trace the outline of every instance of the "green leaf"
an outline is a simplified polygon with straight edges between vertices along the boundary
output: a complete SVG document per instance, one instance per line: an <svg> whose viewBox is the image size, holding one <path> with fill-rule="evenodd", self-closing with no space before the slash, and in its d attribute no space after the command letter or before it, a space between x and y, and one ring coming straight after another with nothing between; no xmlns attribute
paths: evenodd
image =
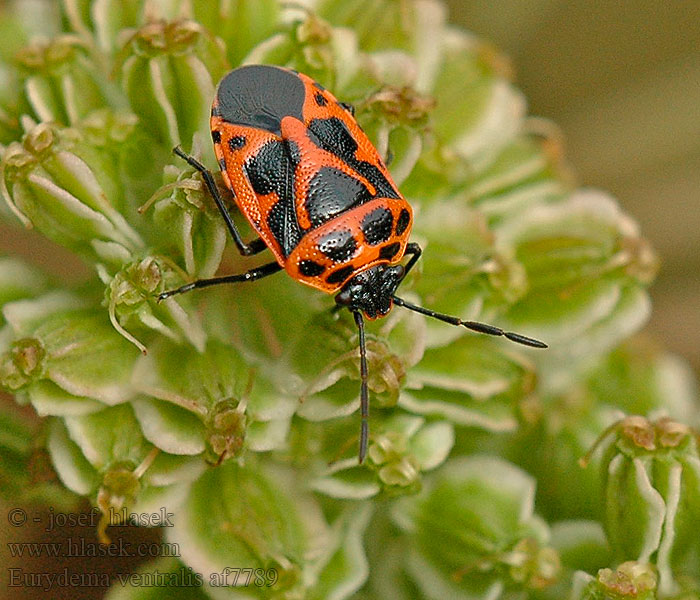
<svg viewBox="0 0 700 600"><path fill-rule="evenodd" d="M404 531L410 546L406 569L413 581L427 598L447 597L462 598L480 597L488 591L492 594L506 585L540 588L553 584L558 575L559 561L555 552L547 546L549 535L548 527L533 514L534 481L516 467L497 458L484 455L450 461L432 477L418 497L401 499L394 508L393 516L396 523Z"/></svg>

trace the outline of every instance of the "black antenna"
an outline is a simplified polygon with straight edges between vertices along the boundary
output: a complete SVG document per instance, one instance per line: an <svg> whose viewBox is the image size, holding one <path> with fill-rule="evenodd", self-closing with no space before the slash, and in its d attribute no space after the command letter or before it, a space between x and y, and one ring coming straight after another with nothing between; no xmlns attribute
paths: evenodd
<svg viewBox="0 0 700 600"><path fill-rule="evenodd" d="M362 314L357 310L353 315L359 331L360 361L361 389L361 427L360 438L359 463L362 464L366 456L368 445L368 427L369 407L368 384L368 371L366 353L364 325Z"/></svg>
<svg viewBox="0 0 700 600"><path fill-rule="evenodd" d="M547 348L548 345L538 340L516 333L505 331L495 326L473 321L464 321L456 317L433 311L411 303L396 296L392 296L394 303L398 305L419 313L442 321L455 326L462 326L473 331L490 335L499 336L503 336L512 341L527 346L538 348Z"/></svg>

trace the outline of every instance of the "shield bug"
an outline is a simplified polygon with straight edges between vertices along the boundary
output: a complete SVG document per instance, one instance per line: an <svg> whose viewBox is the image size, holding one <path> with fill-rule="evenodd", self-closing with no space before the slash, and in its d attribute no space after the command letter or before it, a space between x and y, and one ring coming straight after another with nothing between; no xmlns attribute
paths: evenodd
<svg viewBox="0 0 700 600"><path fill-rule="evenodd" d="M276 66L250 65L231 70L219 83L211 111L211 135L224 182L234 196L237 205L259 237L246 244L225 205L211 173L199 162L176 147L175 152L200 172L241 255L249 256L269 248L276 260L244 273L194 281L159 295L159 300L194 289L218 284L254 281L284 269L293 279L335 296L337 307L347 307L352 313L359 332L361 390L361 423L359 461L363 462L367 451L369 402L364 320L386 316L394 304L456 326L461 326L476 332L505 337L514 342L537 348L548 347L543 342L484 323L467 321L418 306L396 296L396 289L421 256L421 246L409 241L413 218L411 206L401 195L381 157L355 119L352 106L337 100L327 89L304 74Z"/></svg>

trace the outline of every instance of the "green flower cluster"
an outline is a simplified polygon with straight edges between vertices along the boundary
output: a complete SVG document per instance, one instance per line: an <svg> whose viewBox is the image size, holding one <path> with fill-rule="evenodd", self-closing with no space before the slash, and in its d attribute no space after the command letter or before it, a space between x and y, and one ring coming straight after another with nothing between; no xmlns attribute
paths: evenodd
<svg viewBox="0 0 700 600"><path fill-rule="evenodd" d="M92 266L90 280L70 286L14 257L0 257L0 387L45 418L39 433L6 414L0 415L0 481L14 499L69 503L72 494L89 498L102 512L99 534L107 542L110 525L165 507L176 516L164 534L181 552L142 567L172 575L171 584L185 586L188 572L202 577L188 597L310 599L606 599L700 598L700 462L695 385L684 364L632 337L650 315L647 288L656 271L656 258L632 219L603 191L575 189L552 124L527 116L524 96L510 83L508 62L485 43L448 22L440 0L231 0L66 0L38 18L11 4L0 17L0 192L7 226L29 226ZM308 74L355 107L357 116L415 210L414 238L425 248L423 258L402 287L404 295L436 310L488 322L546 340L549 350L534 350L467 332L397 308L386 318L367 325L367 344L372 408L370 450L363 466L357 460L359 358L357 330L349 313L332 313L333 300L284 276L172 297L158 304L158 294L198 278L244 271L250 263L226 249L227 231L198 173L170 153L177 143L215 168L207 122L216 83L229 69L244 63L280 64ZM173 588L114 586L112 600L169 597ZM48 454L62 486L34 483L32 466ZM588 469L578 462L593 446Z"/></svg>

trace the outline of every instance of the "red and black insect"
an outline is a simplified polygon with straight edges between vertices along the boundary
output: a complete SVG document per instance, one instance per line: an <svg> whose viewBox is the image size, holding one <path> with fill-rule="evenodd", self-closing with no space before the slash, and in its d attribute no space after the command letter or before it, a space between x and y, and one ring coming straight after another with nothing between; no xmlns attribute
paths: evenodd
<svg viewBox="0 0 700 600"><path fill-rule="evenodd" d="M328 293L336 293L337 307L347 307L353 314L359 333L361 381L361 427L359 461L364 461L368 443L368 375L363 314L368 320L385 316L395 304L454 325L463 326L474 331L507 338L518 343L539 348L547 347L540 341L490 325L461 319L417 306L394 295L399 285L421 255L420 245L408 241L412 225L412 209L396 187L383 160L356 121L352 106L338 101L329 91L306 75L281 67L253 65L232 70L219 82L211 113L211 135L224 182L234 195L237 206L260 237L248 243L244 242L222 199L210 171L178 147L174 151L200 172L241 254L248 256L270 248L275 261L239 274L195 281L159 295L159 300L200 287L226 283L253 281L284 269L292 278Z"/></svg>

